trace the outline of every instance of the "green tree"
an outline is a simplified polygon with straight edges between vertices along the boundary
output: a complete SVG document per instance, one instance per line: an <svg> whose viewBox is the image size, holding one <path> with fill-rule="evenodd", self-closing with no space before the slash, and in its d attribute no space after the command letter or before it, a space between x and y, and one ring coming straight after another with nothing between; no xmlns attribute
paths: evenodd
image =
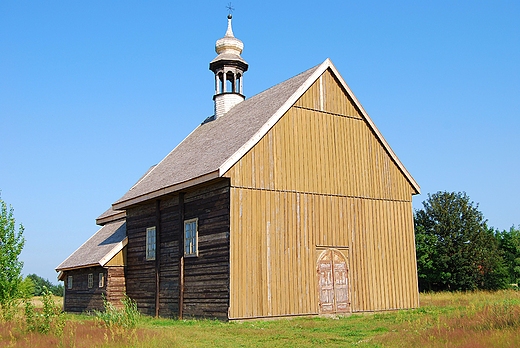
<svg viewBox="0 0 520 348"><path fill-rule="evenodd" d="M492 228L488 228L486 232L484 232L484 239L485 243L484 252L481 256L480 266L479 267L480 271L477 280L478 288L483 289L493 290L506 288L509 283L509 275L506 264L504 259L502 250L500 250L499 241L496 237L495 232Z"/></svg>
<svg viewBox="0 0 520 348"><path fill-rule="evenodd" d="M45 287L52 295L59 296L63 296L63 285L56 285L52 284L49 280L43 278L35 274L28 274L27 278L31 279L34 285L34 291L33 296L42 296L45 291Z"/></svg>
<svg viewBox="0 0 520 348"><path fill-rule="evenodd" d="M520 280L520 225L517 229L513 225L509 231L496 231L496 236L499 242L499 246L503 254L504 260L507 268L509 279L508 279L510 284L518 284Z"/></svg>
<svg viewBox="0 0 520 348"><path fill-rule="evenodd" d="M15 303L15 300L20 297L19 288L22 280L21 271L24 263L18 259L25 242L23 235L24 227L20 224L17 231L14 215L14 211L12 207L7 205L0 197L0 290L0 314L4 317L8 316Z"/></svg>
<svg viewBox="0 0 520 348"><path fill-rule="evenodd" d="M20 284L19 289L19 296L24 299L29 299L33 297L35 289L35 285L31 278L27 277L25 277Z"/></svg>
<svg viewBox="0 0 520 348"><path fill-rule="evenodd" d="M507 272L498 248L498 243L491 229L489 229L483 215L465 193L445 192L436 192L423 202L423 209L417 210L414 215L419 284L420 290L449 290L496 289L505 287Z"/></svg>
<svg viewBox="0 0 520 348"><path fill-rule="evenodd" d="M53 285L52 294L56 296L60 296L63 297L64 295L64 288L63 284L59 284L54 286Z"/></svg>

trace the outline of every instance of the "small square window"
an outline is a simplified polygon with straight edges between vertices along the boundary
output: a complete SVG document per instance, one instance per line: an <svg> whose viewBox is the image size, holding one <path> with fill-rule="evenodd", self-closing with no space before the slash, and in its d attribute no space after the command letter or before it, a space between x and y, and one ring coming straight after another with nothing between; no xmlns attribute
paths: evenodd
<svg viewBox="0 0 520 348"><path fill-rule="evenodd" d="M99 278L98 287L100 288L104 287L104 273L99 273Z"/></svg>
<svg viewBox="0 0 520 348"><path fill-rule="evenodd" d="M68 276L67 279L67 287L68 289L72 289L73 283L73 276Z"/></svg>
<svg viewBox="0 0 520 348"><path fill-rule="evenodd" d="M184 221L184 256L198 256L198 219L192 219Z"/></svg>
<svg viewBox="0 0 520 348"><path fill-rule="evenodd" d="M155 260L156 256L156 231L155 227L151 227L146 229L146 260Z"/></svg>
<svg viewBox="0 0 520 348"><path fill-rule="evenodd" d="M93 274L91 273L89 274L88 275L88 288L92 288L93 286Z"/></svg>

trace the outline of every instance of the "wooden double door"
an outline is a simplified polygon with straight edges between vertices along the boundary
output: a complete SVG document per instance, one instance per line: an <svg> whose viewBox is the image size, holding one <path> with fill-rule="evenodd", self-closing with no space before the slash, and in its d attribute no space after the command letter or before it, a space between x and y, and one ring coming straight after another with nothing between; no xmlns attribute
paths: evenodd
<svg viewBox="0 0 520 348"><path fill-rule="evenodd" d="M319 309L321 314L347 313L351 311L350 305L349 292L348 263L346 257L337 249L330 248L322 251L319 255L317 261L317 277L319 296Z"/></svg>

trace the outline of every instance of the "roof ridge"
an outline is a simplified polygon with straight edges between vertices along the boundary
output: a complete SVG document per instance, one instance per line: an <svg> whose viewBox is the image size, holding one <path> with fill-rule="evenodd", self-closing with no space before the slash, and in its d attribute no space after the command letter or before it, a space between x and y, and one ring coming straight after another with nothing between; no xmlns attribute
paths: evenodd
<svg viewBox="0 0 520 348"><path fill-rule="evenodd" d="M281 83L283 83L309 73L311 73L278 109L257 132L219 167L219 175L223 175L228 170L264 136L289 109L310 87L323 73L327 68L328 66L332 64L328 57L324 62L309 69ZM271 87L272 88L277 87L275 86Z"/></svg>
<svg viewBox="0 0 520 348"><path fill-rule="evenodd" d="M348 85L339 72L333 64L329 58L330 65L329 67L335 76L346 91L347 93L352 99L354 103L359 109L361 113L369 125L376 135L376 136L397 166L418 194L420 193L420 187L418 184L405 167L377 127L371 118L357 98Z"/></svg>
<svg viewBox="0 0 520 348"><path fill-rule="evenodd" d="M219 168L242 146L248 142L251 138L294 92L308 77L319 66L314 66L255 95L236 105L224 115L211 121L199 125L171 151L154 167L146 174L122 197L112 205L115 210L122 209L141 200L149 199L170 192L179 185L184 187L190 183L214 178L219 176ZM186 172L180 172L179 168L174 168L177 163L182 163L186 168ZM246 117L250 122L239 122ZM223 137L224 132L229 137ZM214 172L216 175L208 175ZM152 182L154 177L156 181Z"/></svg>

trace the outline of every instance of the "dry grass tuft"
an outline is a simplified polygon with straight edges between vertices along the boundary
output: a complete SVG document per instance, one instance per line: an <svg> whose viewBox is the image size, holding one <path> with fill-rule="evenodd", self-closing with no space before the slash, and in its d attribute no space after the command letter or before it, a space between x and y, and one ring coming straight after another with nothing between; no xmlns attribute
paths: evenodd
<svg viewBox="0 0 520 348"><path fill-rule="evenodd" d="M123 335L114 339L111 336L110 330L99 325L94 319L80 320L71 316L67 322L61 336L57 336L52 334L47 335L38 333L28 333L23 330L14 322L0 324L0 347L33 348L56 348L54 347L73 348L114 347L126 347L133 346L138 342L147 342L147 335L143 329L138 329L135 335L125 336Z"/></svg>
<svg viewBox="0 0 520 348"><path fill-rule="evenodd" d="M36 309L40 309L43 308L43 296L35 296L31 298L30 301L34 306ZM62 297L51 295L53 301L55 305L61 307L59 308L63 308L63 297Z"/></svg>
<svg viewBox="0 0 520 348"><path fill-rule="evenodd" d="M374 338L374 342L378 342L384 346L414 347L418 346L441 347L520 347L520 292L514 291L500 291L496 292L441 293L421 295L421 308L409 313L408 318L395 327L394 331L378 338Z"/></svg>
<svg viewBox="0 0 520 348"><path fill-rule="evenodd" d="M363 315L356 314L338 318L300 318L265 321L237 322L226 323L212 320L176 320L143 318L131 334L114 335L110 330L92 317L67 315L66 324L61 335L30 333L23 329L24 322L20 320L0 324L0 347L76 347L159 347L186 346L203 347L207 346L222 347L343 347L348 346L377 347L520 347L520 291L502 291L496 292L441 293L433 294L421 294L421 308L417 309Z"/></svg>

